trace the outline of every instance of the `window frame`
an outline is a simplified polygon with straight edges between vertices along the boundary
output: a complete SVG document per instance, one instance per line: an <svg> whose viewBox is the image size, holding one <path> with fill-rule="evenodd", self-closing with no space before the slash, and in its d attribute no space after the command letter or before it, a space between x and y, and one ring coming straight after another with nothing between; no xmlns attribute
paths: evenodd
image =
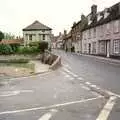
<svg viewBox="0 0 120 120"><path fill-rule="evenodd" d="M117 39L113 40L113 50L114 54L120 54L120 39Z"/></svg>

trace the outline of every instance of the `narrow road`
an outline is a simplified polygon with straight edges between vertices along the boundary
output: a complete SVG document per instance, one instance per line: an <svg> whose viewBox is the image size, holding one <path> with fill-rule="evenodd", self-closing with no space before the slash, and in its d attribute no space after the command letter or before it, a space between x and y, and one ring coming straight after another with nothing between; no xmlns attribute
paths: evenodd
<svg viewBox="0 0 120 120"><path fill-rule="evenodd" d="M0 87L0 120L120 120L119 112L120 104L119 97L120 90L119 86L120 80L119 82L120 65L110 64L106 62L102 62L95 58L86 57L69 53L62 51L56 50L55 53L61 55L62 59L62 67L55 71L50 72L35 76L12 79L7 82ZM118 96L114 95L108 99L103 95L94 91L89 87L90 85L97 88L97 86L102 87L100 88L106 89L118 95Z"/></svg>
<svg viewBox="0 0 120 120"><path fill-rule="evenodd" d="M62 62L63 66L67 67L68 69L79 76L81 76L84 80L100 87L104 89L114 93L118 95L118 98L114 108L113 109L113 110L110 117L109 116L109 120L119 120L120 118L120 114L119 116L120 110L120 99L119 101L120 95L120 64L117 64L113 62L110 62L98 59L96 57L92 57L81 55L76 54L72 53L67 53L63 51L57 50L57 51L55 50L54 52L62 57Z"/></svg>

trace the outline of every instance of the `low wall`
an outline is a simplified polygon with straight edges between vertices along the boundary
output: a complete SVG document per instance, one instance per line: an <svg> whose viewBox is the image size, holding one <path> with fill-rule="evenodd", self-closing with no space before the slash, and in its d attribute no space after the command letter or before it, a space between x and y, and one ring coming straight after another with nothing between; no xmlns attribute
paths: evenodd
<svg viewBox="0 0 120 120"><path fill-rule="evenodd" d="M55 55L55 54L48 51L45 51L45 53L41 55L41 59L40 59L44 64L48 64L51 66L49 68L54 70L58 68L60 65L61 67L61 57L57 55Z"/></svg>

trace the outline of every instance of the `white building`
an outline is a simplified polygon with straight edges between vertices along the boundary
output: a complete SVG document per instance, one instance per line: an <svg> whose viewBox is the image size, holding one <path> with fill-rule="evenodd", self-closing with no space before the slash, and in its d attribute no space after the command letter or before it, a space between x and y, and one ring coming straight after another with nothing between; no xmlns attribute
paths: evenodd
<svg viewBox="0 0 120 120"><path fill-rule="evenodd" d="M35 21L35 22L23 29L23 34L24 42L24 46L30 45L29 44L30 42L41 41L47 41L49 44L50 46L51 40L51 33L52 29L43 24L38 21Z"/></svg>

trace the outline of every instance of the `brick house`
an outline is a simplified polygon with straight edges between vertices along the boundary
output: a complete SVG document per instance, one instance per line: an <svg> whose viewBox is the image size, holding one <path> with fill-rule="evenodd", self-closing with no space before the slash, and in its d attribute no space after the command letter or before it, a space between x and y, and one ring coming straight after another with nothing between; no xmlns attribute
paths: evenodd
<svg viewBox="0 0 120 120"><path fill-rule="evenodd" d="M100 12L97 12L97 6L95 5L94 4L91 8L91 12L87 17L88 21L88 25L82 30L82 53L98 55L100 55L108 57L120 57L120 3L118 3L114 5L108 8L107 8Z"/></svg>

